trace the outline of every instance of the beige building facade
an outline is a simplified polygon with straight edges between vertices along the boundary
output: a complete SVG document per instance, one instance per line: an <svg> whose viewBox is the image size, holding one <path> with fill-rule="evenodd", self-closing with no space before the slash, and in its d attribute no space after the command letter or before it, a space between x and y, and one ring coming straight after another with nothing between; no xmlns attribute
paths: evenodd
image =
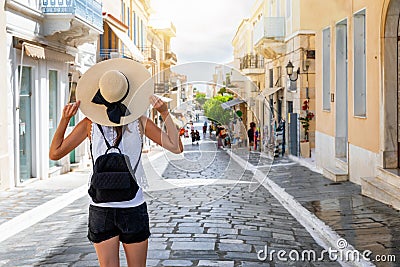
<svg viewBox="0 0 400 267"><path fill-rule="evenodd" d="M398 37L400 1L396 0L337 0L321 3L315 0L315 7L320 15L315 24L319 25L316 36L316 85L318 89L316 93L317 124L316 129L317 165L324 170L324 174L334 180L349 180L362 186L362 193L400 209L400 179L398 175L399 161L399 85Z"/></svg>
<svg viewBox="0 0 400 267"><path fill-rule="evenodd" d="M260 148L264 151L273 151L279 148L279 155L289 154L300 157L300 142L306 139L305 132L298 119L305 116L306 111L302 110L305 101L309 101L309 112L315 113L315 26L310 18L311 9L307 8L313 4L311 0L294 1L290 0L257 0L252 8L250 17L242 22L233 41L235 59L247 53L254 55L253 64L249 64L247 69L241 66L241 72L251 78L255 85L255 92L251 92L251 99L247 103L247 108L253 111L252 121L258 122L260 133ZM310 120L308 150L315 147L315 141L314 136L315 120ZM290 61L294 67L294 73L290 79L286 72L286 67Z"/></svg>

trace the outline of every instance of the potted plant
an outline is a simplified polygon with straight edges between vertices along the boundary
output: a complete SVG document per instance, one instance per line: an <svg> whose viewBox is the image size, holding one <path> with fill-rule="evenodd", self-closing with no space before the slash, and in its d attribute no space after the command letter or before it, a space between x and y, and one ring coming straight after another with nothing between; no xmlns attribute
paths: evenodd
<svg viewBox="0 0 400 267"><path fill-rule="evenodd" d="M300 144L300 148L301 156L306 158L310 157L310 152L309 135L310 121L315 117L314 113L310 112L309 109L309 99L306 99L303 103L302 110L305 116L301 116L300 115L299 120L304 130L304 139Z"/></svg>

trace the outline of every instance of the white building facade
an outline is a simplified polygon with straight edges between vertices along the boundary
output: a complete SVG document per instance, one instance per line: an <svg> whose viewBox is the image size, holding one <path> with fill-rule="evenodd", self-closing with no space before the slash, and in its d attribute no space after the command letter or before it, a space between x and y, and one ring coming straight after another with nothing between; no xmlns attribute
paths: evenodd
<svg viewBox="0 0 400 267"><path fill-rule="evenodd" d="M69 155L59 161L50 161L48 156L50 143L62 113L63 106L70 100L70 91L74 89L81 74L96 62L97 39L102 30L102 5L100 1L76 0L33 0L29 1L19 0L10 0L5 2L5 55L6 69L4 76L6 83L1 89L5 106L1 105L5 112L5 116L0 117L0 130L3 135L2 151L0 164L7 161L8 167L2 170L0 177L0 189L17 186L32 179L44 179L54 174L69 171L72 163L82 163L82 155L86 154L84 145L78 148ZM71 127L79 120L81 115L79 113L71 122Z"/></svg>

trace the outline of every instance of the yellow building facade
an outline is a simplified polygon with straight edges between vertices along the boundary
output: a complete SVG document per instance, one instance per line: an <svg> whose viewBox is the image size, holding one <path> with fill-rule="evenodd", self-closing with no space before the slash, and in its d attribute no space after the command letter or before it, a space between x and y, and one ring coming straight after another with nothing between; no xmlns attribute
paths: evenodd
<svg viewBox="0 0 400 267"><path fill-rule="evenodd" d="M400 177L398 176L400 131L399 120L399 89L398 32L400 8L400 0L338 0L322 1L314 0L313 8L319 17L312 22L318 27L315 40L316 48L316 111L317 115L316 136L316 155L318 167L322 168L326 176L334 180L349 180L362 186L362 193L400 209Z"/></svg>

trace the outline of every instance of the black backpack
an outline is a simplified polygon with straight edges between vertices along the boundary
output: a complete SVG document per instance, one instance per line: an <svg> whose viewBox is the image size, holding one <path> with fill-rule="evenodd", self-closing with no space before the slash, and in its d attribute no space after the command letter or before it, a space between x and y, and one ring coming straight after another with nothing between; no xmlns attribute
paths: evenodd
<svg viewBox="0 0 400 267"><path fill-rule="evenodd" d="M122 138L118 141L115 145L111 146L105 137L102 127L97 124L98 127L104 138L107 148L105 154L99 156L93 164L93 172L90 185L88 192L94 203L115 202L119 202L132 200L135 197L139 187L134 176L135 173L141 158L141 149L140 151L140 155L135 167L133 170L128 156L122 153L118 146ZM120 152L109 152L110 149L116 149ZM90 148L92 156L92 160L93 162L92 144L90 144Z"/></svg>

